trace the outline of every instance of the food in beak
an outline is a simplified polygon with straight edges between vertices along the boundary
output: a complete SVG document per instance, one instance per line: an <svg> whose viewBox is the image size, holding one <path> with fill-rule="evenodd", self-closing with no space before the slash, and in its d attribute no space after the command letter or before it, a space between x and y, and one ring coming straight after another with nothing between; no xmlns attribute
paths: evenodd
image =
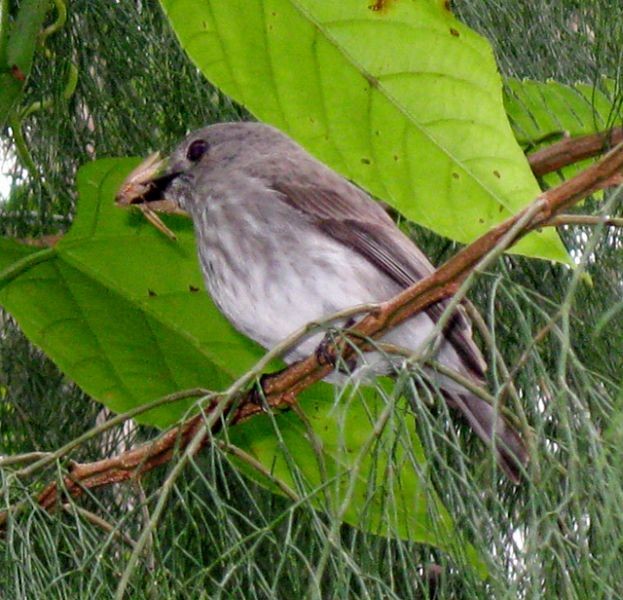
<svg viewBox="0 0 623 600"><path fill-rule="evenodd" d="M161 212L172 214L187 215L174 201L163 198L162 193L168 183L178 175L172 174L159 175L167 162L160 158L160 154L157 152L151 155L129 174L121 186L116 197L116 205L122 207L136 206L150 223L172 240L176 239L175 235L162 221L156 213Z"/></svg>

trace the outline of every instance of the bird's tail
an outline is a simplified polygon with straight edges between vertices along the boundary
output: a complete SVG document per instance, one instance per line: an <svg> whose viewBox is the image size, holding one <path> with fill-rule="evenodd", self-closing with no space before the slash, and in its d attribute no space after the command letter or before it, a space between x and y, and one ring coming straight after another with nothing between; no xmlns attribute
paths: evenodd
<svg viewBox="0 0 623 600"><path fill-rule="evenodd" d="M519 483L522 471L528 463L528 452L525 444L519 435L490 404L472 394L466 393L446 392L446 396L450 406L460 410L474 431L490 448L493 444L496 455L496 459L500 467L514 483Z"/></svg>

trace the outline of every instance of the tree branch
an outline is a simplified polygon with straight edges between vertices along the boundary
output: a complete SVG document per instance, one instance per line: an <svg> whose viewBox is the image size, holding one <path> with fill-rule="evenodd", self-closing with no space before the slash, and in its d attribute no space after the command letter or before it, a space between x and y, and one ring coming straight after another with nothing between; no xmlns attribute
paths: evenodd
<svg viewBox="0 0 623 600"><path fill-rule="evenodd" d="M623 227L623 218L619 218L595 215L565 214L561 214L553 217L548 221L547 225L551 226L572 225L602 225L612 227Z"/></svg>
<svg viewBox="0 0 623 600"><path fill-rule="evenodd" d="M537 176L541 176L588 158L598 156L623 141L623 127L617 127L608 131L576 137L567 137L559 142L555 143L529 155L528 160L533 172Z"/></svg>

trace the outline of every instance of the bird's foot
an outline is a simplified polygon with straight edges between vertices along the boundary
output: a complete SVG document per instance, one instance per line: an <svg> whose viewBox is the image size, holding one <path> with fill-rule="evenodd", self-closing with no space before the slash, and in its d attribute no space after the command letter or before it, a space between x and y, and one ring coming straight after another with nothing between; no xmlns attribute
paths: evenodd
<svg viewBox="0 0 623 600"><path fill-rule="evenodd" d="M268 397L270 393L275 394L275 392L269 392L269 388L270 382L282 375L286 371L295 363L292 363L287 367L272 373L266 373L259 376L254 387L249 390L247 401L261 408L264 412L268 412L272 408L274 408L274 402L269 401ZM279 406L294 404L296 396L286 391L277 393L277 396L280 396Z"/></svg>
<svg viewBox="0 0 623 600"><path fill-rule="evenodd" d="M335 369L344 374L351 374L356 367L357 363L355 356L345 360L340 360L341 358L338 353L338 349L336 345L336 340L341 336L333 331L328 331L323 338L315 350L315 356L319 365L330 365ZM355 323L355 319L351 318L344 324L343 329L347 329Z"/></svg>
<svg viewBox="0 0 623 600"><path fill-rule="evenodd" d="M334 341L334 337L331 333L327 333L315 349L315 356L318 364L323 366L328 364L335 368L337 362L336 351Z"/></svg>

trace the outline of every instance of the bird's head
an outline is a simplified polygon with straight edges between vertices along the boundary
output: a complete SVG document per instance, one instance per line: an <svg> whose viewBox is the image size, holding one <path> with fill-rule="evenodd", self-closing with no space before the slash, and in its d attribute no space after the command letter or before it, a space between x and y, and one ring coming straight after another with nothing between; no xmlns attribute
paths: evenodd
<svg viewBox="0 0 623 600"><path fill-rule="evenodd" d="M192 132L182 141L168 157L162 158L159 153L154 153L129 174L117 193L116 204L123 207L135 206L151 213L156 212L179 214L192 213L193 190L200 179L208 183L217 173L223 177L244 171L249 165L256 164L274 154L275 150L284 145L295 146L287 137L277 130L267 125L251 122L215 124Z"/></svg>

